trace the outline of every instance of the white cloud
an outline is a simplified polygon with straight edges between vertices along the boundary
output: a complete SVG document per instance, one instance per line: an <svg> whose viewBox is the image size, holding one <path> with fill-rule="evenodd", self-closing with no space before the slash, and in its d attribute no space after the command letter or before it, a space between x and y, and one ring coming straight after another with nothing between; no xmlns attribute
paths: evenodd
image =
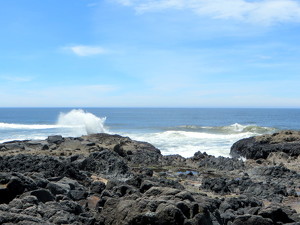
<svg viewBox="0 0 300 225"><path fill-rule="evenodd" d="M295 0L256 0L252 1L246 0L226 0L228 1L220 0L145 0L141 1L133 0L114 0L125 6L133 6L138 13L144 13L154 11L160 11L168 9L187 10L193 11L195 13L202 16L207 16L214 19L232 19L245 22L262 24L265 25L270 25L283 22L300 22L300 3Z"/></svg>
<svg viewBox="0 0 300 225"><path fill-rule="evenodd" d="M93 46L81 45L77 45L75 46L66 47L63 49L65 49L72 52L73 53L79 56L90 56L104 54L108 52L103 48L99 46Z"/></svg>
<svg viewBox="0 0 300 225"><path fill-rule="evenodd" d="M25 82L29 82L33 80L33 77L29 77L25 76L24 77L18 76L5 75L1 75L0 78L1 79L12 82L16 82L20 83Z"/></svg>

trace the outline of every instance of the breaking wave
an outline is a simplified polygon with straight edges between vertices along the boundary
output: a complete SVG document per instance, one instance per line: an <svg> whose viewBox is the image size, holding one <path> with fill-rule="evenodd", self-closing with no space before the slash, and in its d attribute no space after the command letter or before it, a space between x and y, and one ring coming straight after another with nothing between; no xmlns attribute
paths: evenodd
<svg viewBox="0 0 300 225"><path fill-rule="evenodd" d="M149 142L161 150L163 154L167 155L170 154L179 154L185 157L191 157L197 151L206 152L209 154L216 156L222 156L229 157L230 148L233 143L241 139L262 134L277 132L276 128L256 126L257 125L243 125L237 123L227 126L215 126L217 127L209 126L202 126L188 125L168 128L161 132L145 133L147 134L138 133L128 135L133 139Z"/></svg>
<svg viewBox="0 0 300 225"><path fill-rule="evenodd" d="M34 130L43 129L48 129L59 128L59 126L57 125L51 125L35 124L22 124L6 123L0 123L0 129L30 129Z"/></svg>
<svg viewBox="0 0 300 225"><path fill-rule="evenodd" d="M28 124L10 123L0 122L0 144L7 141L18 140L39 140L44 139L51 135L61 135L65 137L75 137L90 134L96 133L109 132L105 129L104 124L106 118L102 118L98 117L91 113L79 109L77 110L72 110L66 113L60 113L58 116L57 122L52 124Z"/></svg>
<svg viewBox="0 0 300 225"><path fill-rule="evenodd" d="M277 131L277 129L272 127L266 127L254 125L242 125L238 123L236 123L226 126L214 126L216 127L210 126L204 126L186 125L180 126L175 129L177 130L197 132L204 132L220 134L231 134L246 133L250 132L256 135L261 134L272 133Z"/></svg>
<svg viewBox="0 0 300 225"><path fill-rule="evenodd" d="M58 126L69 127L78 131L75 134L80 135L98 133L107 132L105 128L104 127L104 123L106 119L104 116L104 118L100 118L91 113L83 111L84 110L79 109L75 110L75 109L67 113L60 113L57 123Z"/></svg>

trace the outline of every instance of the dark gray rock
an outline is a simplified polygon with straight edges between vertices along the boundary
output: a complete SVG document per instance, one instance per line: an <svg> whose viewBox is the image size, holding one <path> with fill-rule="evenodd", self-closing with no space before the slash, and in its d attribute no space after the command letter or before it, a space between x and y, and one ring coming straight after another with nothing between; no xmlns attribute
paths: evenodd
<svg viewBox="0 0 300 225"><path fill-rule="evenodd" d="M45 189L37 189L39 190L31 191L30 194L34 196L40 201L44 203L50 201L54 201L55 199L55 198L49 190Z"/></svg>
<svg viewBox="0 0 300 225"><path fill-rule="evenodd" d="M221 157L217 157L209 155L205 154L207 153L202 153L199 151L195 153L193 157L192 157L187 160L193 163L198 165L198 167L206 168L210 168L214 169L231 171L236 170L241 170L245 168L244 162L241 160L235 158Z"/></svg>
<svg viewBox="0 0 300 225"><path fill-rule="evenodd" d="M183 225L185 218L183 214L180 209L173 205L164 204L160 204L157 209L156 212L157 217L159 222L159 224L164 225L170 224L177 225Z"/></svg>
<svg viewBox="0 0 300 225"><path fill-rule="evenodd" d="M300 222L299 217L297 217L297 212L289 207L281 205L275 204L274 204L267 207L261 209L258 213L258 215L262 216L262 217L271 219L272 220L274 224L284 223Z"/></svg>
<svg viewBox="0 0 300 225"><path fill-rule="evenodd" d="M128 166L123 159L119 157L119 155L109 150L103 150L103 151L90 154L88 157L79 164L79 168L82 170L103 174L115 177L122 176L128 176L130 175Z"/></svg>
<svg viewBox="0 0 300 225"><path fill-rule="evenodd" d="M53 195L61 194L66 195L68 194L71 188L70 187L68 184L62 184L54 182L49 182L46 187L46 189L50 190Z"/></svg>
<svg viewBox="0 0 300 225"><path fill-rule="evenodd" d="M101 194L102 192L106 187L106 186L103 182L97 181L94 182L93 181L90 187L90 191L94 193Z"/></svg>
<svg viewBox="0 0 300 225"><path fill-rule="evenodd" d="M236 217L232 224L233 225L253 225L257 224L262 225L272 225L274 224L272 220L267 218L264 218L260 216L254 215L244 215Z"/></svg>
<svg viewBox="0 0 300 225"><path fill-rule="evenodd" d="M68 196L72 199L76 201L83 200L81 199L86 199L88 195L88 194L89 193L84 190L71 190L68 192Z"/></svg>
<svg viewBox="0 0 300 225"><path fill-rule="evenodd" d="M63 142L64 138L60 135L52 135L54 136L50 136L47 138L47 142L50 144L54 144L52 143L56 144L59 144Z"/></svg>
<svg viewBox="0 0 300 225"><path fill-rule="evenodd" d="M246 138L238 141L232 145L230 153L233 157L238 157L242 156L248 159L261 159L259 158L266 159L271 152L283 152L290 156L300 156L300 131L282 131L271 135L266 135L255 137Z"/></svg>
<svg viewBox="0 0 300 225"><path fill-rule="evenodd" d="M36 217L18 213L2 212L0 210L0 224L37 224L48 224L50 223L45 222L41 219Z"/></svg>
<svg viewBox="0 0 300 225"><path fill-rule="evenodd" d="M77 179L78 180L83 180L87 178L80 172L76 166L66 160L57 157L51 156L21 154L13 156L6 156L0 157L0 170L7 172L43 172L46 177L56 177L61 176L61 177L65 176Z"/></svg>
<svg viewBox="0 0 300 225"><path fill-rule="evenodd" d="M283 198L284 197L288 196L287 187L275 181L267 183L263 182L253 182L247 175L241 178L231 179L223 177L217 178L211 178L207 177L202 180L202 184L200 188L203 189L210 190L219 194L226 194L233 193L246 195L250 196L254 196L260 199L266 199L273 202L282 202Z"/></svg>

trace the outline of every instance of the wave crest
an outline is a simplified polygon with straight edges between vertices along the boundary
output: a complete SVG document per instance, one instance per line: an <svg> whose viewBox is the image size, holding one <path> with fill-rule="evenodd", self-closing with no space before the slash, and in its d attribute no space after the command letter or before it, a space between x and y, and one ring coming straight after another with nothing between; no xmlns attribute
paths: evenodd
<svg viewBox="0 0 300 225"><path fill-rule="evenodd" d="M277 131L277 129L272 127L266 127L254 125L244 125L237 123L236 123L226 126L214 126L216 127L210 126L203 126L189 125L179 126L178 129L179 130L189 131L200 132L217 133L216 134L220 133L225 134L231 134L246 133L261 134L272 133Z"/></svg>
<svg viewBox="0 0 300 225"><path fill-rule="evenodd" d="M89 134L107 132L105 128L104 127L104 123L106 119L106 117L102 118L100 118L91 113L83 111L82 109L74 109L67 113L60 113L57 123L58 126L67 126L75 128L73 129L78 129L78 133L85 134ZM84 131L86 132L82 132L82 128Z"/></svg>

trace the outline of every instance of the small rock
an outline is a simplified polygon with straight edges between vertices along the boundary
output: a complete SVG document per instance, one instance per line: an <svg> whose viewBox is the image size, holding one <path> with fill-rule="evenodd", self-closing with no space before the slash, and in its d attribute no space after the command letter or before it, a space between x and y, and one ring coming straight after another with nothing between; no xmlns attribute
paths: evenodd
<svg viewBox="0 0 300 225"><path fill-rule="evenodd" d="M49 190L45 189L37 189L39 190L32 191L30 194L37 197L38 200L44 203L50 201L54 201L55 199L55 198L51 193Z"/></svg>

